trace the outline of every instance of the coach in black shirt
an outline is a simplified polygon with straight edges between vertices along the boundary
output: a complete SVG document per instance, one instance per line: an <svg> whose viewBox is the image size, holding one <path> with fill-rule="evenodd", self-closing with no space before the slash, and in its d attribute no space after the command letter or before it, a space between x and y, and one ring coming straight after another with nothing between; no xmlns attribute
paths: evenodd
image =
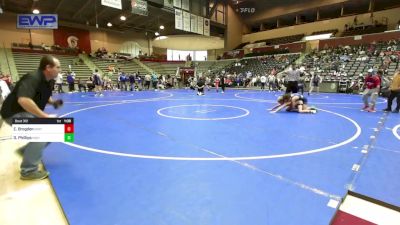
<svg viewBox="0 0 400 225"><path fill-rule="evenodd" d="M52 80L57 77L57 76L60 71L60 61L56 58L50 55L42 57L38 70L27 74L18 81L13 91L8 95L3 104L1 110L1 115L7 123L11 125L13 118L49 118L54 116L45 113L44 111L46 104L51 104L56 108L62 104L62 100L55 101L51 98L52 90ZM38 170L38 166L42 158L43 149L49 144L45 142L30 142L20 151L23 152L23 160L21 164L21 179L26 180L34 180L43 179L48 176L48 172Z"/></svg>

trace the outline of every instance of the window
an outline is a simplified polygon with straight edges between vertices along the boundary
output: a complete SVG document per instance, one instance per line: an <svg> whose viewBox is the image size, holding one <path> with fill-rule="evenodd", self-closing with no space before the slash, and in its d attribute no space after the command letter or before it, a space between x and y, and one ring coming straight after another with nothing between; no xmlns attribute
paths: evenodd
<svg viewBox="0 0 400 225"><path fill-rule="evenodd" d="M203 61L207 60L207 51L190 51L178 50L174 50L168 49L167 52L167 60L172 61L185 61L187 56L190 55L193 61Z"/></svg>

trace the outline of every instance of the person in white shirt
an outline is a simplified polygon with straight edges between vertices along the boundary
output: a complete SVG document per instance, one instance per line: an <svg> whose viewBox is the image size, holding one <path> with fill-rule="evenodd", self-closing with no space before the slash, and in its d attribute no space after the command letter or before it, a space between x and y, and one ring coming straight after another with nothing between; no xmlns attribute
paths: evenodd
<svg viewBox="0 0 400 225"><path fill-rule="evenodd" d="M10 90L6 82L5 81L0 79L0 99L2 96L3 101L5 99L10 92Z"/></svg>
<svg viewBox="0 0 400 225"><path fill-rule="evenodd" d="M251 79L250 83L250 87L251 87L255 86L257 81L257 77L255 76L254 75Z"/></svg>
<svg viewBox="0 0 400 225"><path fill-rule="evenodd" d="M9 93L10 95L10 90L6 82L0 79L0 107L2 103L8 95Z"/></svg>
<svg viewBox="0 0 400 225"><path fill-rule="evenodd" d="M247 71L246 76L246 78L249 78L247 79L251 78L252 74L250 71Z"/></svg>
<svg viewBox="0 0 400 225"><path fill-rule="evenodd" d="M267 78L264 73L260 78L261 86L261 90L265 90L265 86L267 81Z"/></svg>
<svg viewBox="0 0 400 225"><path fill-rule="evenodd" d="M249 71L247 71L246 75L246 79L243 80L245 80L244 85L244 87L246 87L250 85L251 81L252 73Z"/></svg>
<svg viewBox="0 0 400 225"><path fill-rule="evenodd" d="M63 75L62 73L58 73L58 75L55 79L55 83L57 88L57 92L59 93L63 93L62 87L63 79Z"/></svg>
<svg viewBox="0 0 400 225"><path fill-rule="evenodd" d="M0 79L0 109L4 101L8 95L9 93L10 95L10 90L6 82ZM0 116L0 128L2 125L3 121Z"/></svg>
<svg viewBox="0 0 400 225"><path fill-rule="evenodd" d="M43 43L42 42L41 46L44 51L49 51L52 49L50 47Z"/></svg>
<svg viewBox="0 0 400 225"><path fill-rule="evenodd" d="M150 87L150 85L151 78L150 74L146 74L144 79L145 81L145 86L148 91Z"/></svg>
<svg viewBox="0 0 400 225"><path fill-rule="evenodd" d="M275 76L271 73L268 77L268 87L269 91L274 91L275 89Z"/></svg>
<svg viewBox="0 0 400 225"><path fill-rule="evenodd" d="M195 75L191 81L190 85L190 89L195 90L197 85L197 80L198 80L196 76Z"/></svg>
<svg viewBox="0 0 400 225"><path fill-rule="evenodd" d="M205 81L205 85L208 91L210 90L211 80L209 76L206 76Z"/></svg>

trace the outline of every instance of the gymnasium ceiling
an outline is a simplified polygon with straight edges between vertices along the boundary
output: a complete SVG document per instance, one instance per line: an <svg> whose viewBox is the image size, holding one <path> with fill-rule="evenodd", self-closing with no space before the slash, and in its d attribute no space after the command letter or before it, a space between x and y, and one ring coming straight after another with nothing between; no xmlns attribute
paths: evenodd
<svg viewBox="0 0 400 225"><path fill-rule="evenodd" d="M174 32L174 14L172 10L161 9L159 5L151 2L148 3L148 16L144 16L132 14L131 11L130 0L122 0L122 12L121 10L101 5L101 0L1 0L1 6L5 12L20 13L18 14L28 13L32 13L32 9L38 8L42 14L49 13L53 13L58 14L60 21L80 24L88 26L95 27L97 22L99 27L117 31L125 31L129 30L142 31L148 31L152 32L157 31L160 25L164 25L167 32L172 33ZM123 15L127 18L126 21L121 21L119 17ZM113 27L107 27L108 22L112 23Z"/></svg>
<svg viewBox="0 0 400 225"><path fill-rule="evenodd" d="M130 0L122 0L122 11L101 5L101 0L0 0L0 5L5 12L18 13L31 13L33 8L39 8L41 13L57 13L61 22L68 23L73 23L85 26L95 27L96 22L101 28L122 32L129 31L138 31L153 32L158 31L161 24L165 26L164 35L187 34L185 31L179 31L174 29L174 11L162 8L163 0L148 0L148 16L133 15L131 12ZM292 23L296 15L300 15L305 22L309 22L316 19L316 9L320 8L320 14L322 18L333 18L339 14L339 16L342 3L345 7L345 14L353 14L368 10L370 0L262 0L190 0L193 2L202 2L198 5L206 5L206 2L214 3L215 2L230 3L238 12L240 8L255 8L255 13L240 13L245 23L250 27L256 27L263 23L266 27L275 25L278 17L284 25ZM376 0L375 8L380 9L387 7L400 6L399 0ZM219 36L223 36L224 28L212 22L211 31L211 35ZM127 16L127 20L123 21L119 20L121 15ZM114 25L110 28L106 26L109 21Z"/></svg>

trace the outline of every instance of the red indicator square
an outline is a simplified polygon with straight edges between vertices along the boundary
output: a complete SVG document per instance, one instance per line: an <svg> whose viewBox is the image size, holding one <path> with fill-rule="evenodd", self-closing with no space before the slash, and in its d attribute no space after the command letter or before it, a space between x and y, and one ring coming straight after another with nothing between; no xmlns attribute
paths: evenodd
<svg viewBox="0 0 400 225"><path fill-rule="evenodd" d="M64 132L67 133L74 133L74 128L73 124L64 124L64 128L65 128Z"/></svg>

